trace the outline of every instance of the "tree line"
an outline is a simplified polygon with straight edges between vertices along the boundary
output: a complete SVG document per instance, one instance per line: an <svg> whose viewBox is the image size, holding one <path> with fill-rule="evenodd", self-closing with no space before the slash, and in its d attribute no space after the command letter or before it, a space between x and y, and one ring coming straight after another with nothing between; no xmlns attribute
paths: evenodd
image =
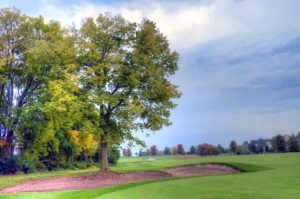
<svg viewBox="0 0 300 199"><path fill-rule="evenodd" d="M31 162L38 167L45 167L49 169L63 167L76 161L101 161L101 171L106 172L109 168L109 153L117 154L116 149L126 140L145 146L144 142L135 136L134 132L145 129L156 131L163 127L171 124L169 120L170 112L176 105L172 100L181 96L176 86L170 82L169 77L175 73L178 68L177 64L178 54L169 48L169 44L165 36L161 34L152 21L146 19L139 23L132 23L117 15L101 14L95 19L87 17L79 28L74 27L68 28L62 27L58 21L52 21L46 22L42 16L32 17L24 15L18 9L12 8L0 9L0 159L4 165L16 164L16 156L27 164Z"/></svg>
<svg viewBox="0 0 300 199"><path fill-rule="evenodd" d="M139 153L137 155L141 157L144 156L148 156L167 155L194 155L207 156L218 155L225 152L225 150L221 145L215 146L211 144L204 143L196 146L192 145L187 152L186 150L185 150L183 145L181 144L177 144L176 146L172 147L165 147L162 151L158 150L157 146L153 144L150 148L146 149L140 149Z"/></svg>
<svg viewBox="0 0 300 199"><path fill-rule="evenodd" d="M219 144L217 146L210 144L205 143L194 146L193 144L186 152L182 144L179 144L173 147L164 147L164 149L159 151L156 145L152 145L149 149L141 149L136 155L141 157L146 156L172 155L191 155L208 156L212 156L222 154L234 154L239 155L248 154L271 153L294 152L300 152L300 131L296 134L289 135L285 135L279 134L270 139L265 140L261 139L252 141L250 143L246 142L239 146L235 140L230 141L228 147L224 147ZM130 156L132 155L130 151Z"/></svg>

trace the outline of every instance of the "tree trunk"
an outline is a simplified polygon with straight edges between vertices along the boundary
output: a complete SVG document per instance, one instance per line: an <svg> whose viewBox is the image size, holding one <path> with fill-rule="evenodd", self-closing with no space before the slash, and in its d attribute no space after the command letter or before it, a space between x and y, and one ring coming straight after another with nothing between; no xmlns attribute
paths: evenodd
<svg viewBox="0 0 300 199"><path fill-rule="evenodd" d="M108 147L106 142L102 142L101 145L101 167L100 172L105 172L109 171L108 158Z"/></svg>

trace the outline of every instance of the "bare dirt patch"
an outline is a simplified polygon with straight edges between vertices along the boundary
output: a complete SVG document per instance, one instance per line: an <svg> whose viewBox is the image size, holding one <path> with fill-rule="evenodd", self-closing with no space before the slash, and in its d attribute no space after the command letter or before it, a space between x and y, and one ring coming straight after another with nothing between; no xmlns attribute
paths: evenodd
<svg viewBox="0 0 300 199"><path fill-rule="evenodd" d="M122 184L141 181L168 178L191 176L200 176L220 174L237 173L241 170L225 165L217 164L198 164L196 165L191 165L168 168L161 171L147 171L139 172L117 173L112 172L105 174L98 173L83 176L55 177L46 178L30 180L15 186L4 188L0 193L9 193L32 192L43 192L50 191L69 190L90 189Z"/></svg>

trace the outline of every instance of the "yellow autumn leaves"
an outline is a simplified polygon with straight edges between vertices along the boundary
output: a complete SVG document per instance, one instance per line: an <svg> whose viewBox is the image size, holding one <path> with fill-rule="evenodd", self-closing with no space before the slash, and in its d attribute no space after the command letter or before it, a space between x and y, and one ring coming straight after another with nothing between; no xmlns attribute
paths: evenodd
<svg viewBox="0 0 300 199"><path fill-rule="evenodd" d="M99 141L97 141L96 137L92 134L87 132L83 132L76 130L70 130L72 131L68 131L67 135L68 135L69 140L73 143L76 149L77 154L84 152L85 154L90 155L96 152L96 149L97 151Z"/></svg>

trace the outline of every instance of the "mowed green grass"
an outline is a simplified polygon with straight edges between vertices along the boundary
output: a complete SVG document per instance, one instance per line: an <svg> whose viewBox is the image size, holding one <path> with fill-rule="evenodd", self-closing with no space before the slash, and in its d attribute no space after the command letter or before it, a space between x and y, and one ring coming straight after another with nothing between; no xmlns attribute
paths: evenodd
<svg viewBox="0 0 300 199"><path fill-rule="evenodd" d="M179 179L163 180L134 183L99 189L90 190L68 191L41 193L13 194L0 195L0 199L4 198L17 199L22 198L27 199L31 198L46 199L50 199L55 198L59 199L78 198L85 198L94 199L99 198L103 199L120 198L130 199L139 198L167 198L231 198L300 198L300 153L289 153L287 154L271 154L255 155L233 156L224 156L209 158L193 158L189 159L165 157L160 157L153 160L145 158L125 158L121 159L119 165L113 168L117 171L156 170L166 167L196 163L217 162L230 164L241 168L248 171L240 174L234 174L199 177L191 177ZM17 184L24 179L24 175L20 176L10 176L0 177L0 186L12 185L15 178ZM93 170L86 170L82 171L70 171L51 173L50 175L59 175L80 174L95 171ZM47 176L49 173L32 175L31 177L40 177Z"/></svg>

